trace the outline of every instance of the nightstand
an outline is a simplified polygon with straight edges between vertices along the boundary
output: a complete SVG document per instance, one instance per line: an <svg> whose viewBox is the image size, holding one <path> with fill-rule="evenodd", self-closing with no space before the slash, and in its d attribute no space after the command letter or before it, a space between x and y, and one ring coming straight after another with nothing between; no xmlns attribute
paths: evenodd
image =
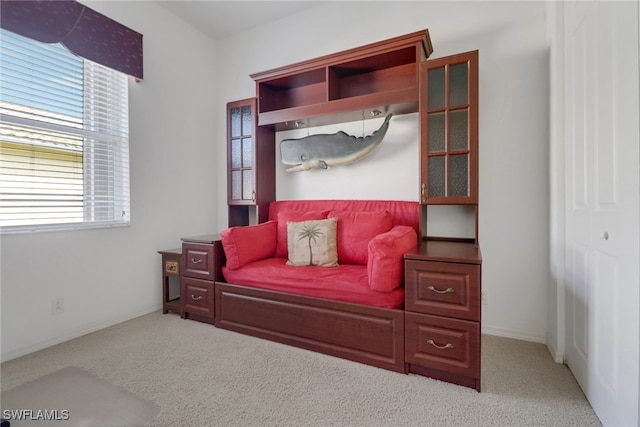
<svg viewBox="0 0 640 427"><path fill-rule="evenodd" d="M170 311L181 313L180 300L180 296L181 288L180 284L181 266L181 248L166 250L157 251L162 257L162 268L161 275L162 279L163 301L162 311L164 315Z"/></svg>
<svg viewBox="0 0 640 427"><path fill-rule="evenodd" d="M213 324L215 320L214 313L214 282L223 280L221 269L224 262L224 254L219 234L182 238L182 261L181 290L181 314L183 318L190 319Z"/></svg>

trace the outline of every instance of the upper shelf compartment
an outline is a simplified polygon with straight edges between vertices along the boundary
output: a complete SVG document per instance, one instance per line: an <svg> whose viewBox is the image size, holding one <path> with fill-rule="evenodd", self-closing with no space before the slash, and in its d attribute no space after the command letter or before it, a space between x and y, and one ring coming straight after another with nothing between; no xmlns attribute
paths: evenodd
<svg viewBox="0 0 640 427"><path fill-rule="evenodd" d="M256 82L258 102L258 122L260 126L275 125L277 130L297 128L302 122L306 127L357 120L376 116L373 112L401 114L418 111L419 83L418 64L429 57L433 50L427 29L384 41L251 75Z"/></svg>

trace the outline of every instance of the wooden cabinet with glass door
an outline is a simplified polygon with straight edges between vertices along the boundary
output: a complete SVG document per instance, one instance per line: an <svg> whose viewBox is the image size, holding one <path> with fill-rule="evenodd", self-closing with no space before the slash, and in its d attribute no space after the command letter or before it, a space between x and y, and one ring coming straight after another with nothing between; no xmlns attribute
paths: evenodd
<svg viewBox="0 0 640 427"><path fill-rule="evenodd" d="M421 85L421 102L420 106L421 128L421 204L478 204L478 50L423 62L420 67Z"/></svg>
<svg viewBox="0 0 640 427"><path fill-rule="evenodd" d="M275 135L273 127L263 126L257 126L257 120L256 97L227 103L227 154L228 188L229 226L249 225L250 219L250 210L255 208L255 217L258 223L266 221L268 216L268 205L275 197Z"/></svg>
<svg viewBox="0 0 640 427"><path fill-rule="evenodd" d="M452 56L421 62L420 69L421 169L422 240L415 250L405 254L405 357L408 372L418 373L480 390L482 262L478 239L478 50ZM439 235L428 229L425 213L431 205L440 205L459 215L459 206L473 210L475 215L464 219L474 221L474 236L459 237L453 228L446 230L449 235Z"/></svg>

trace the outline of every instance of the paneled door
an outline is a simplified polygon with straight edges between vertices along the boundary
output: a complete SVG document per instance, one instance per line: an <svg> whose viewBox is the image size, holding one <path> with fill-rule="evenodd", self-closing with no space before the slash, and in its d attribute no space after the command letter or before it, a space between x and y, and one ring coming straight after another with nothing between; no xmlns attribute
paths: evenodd
<svg viewBox="0 0 640 427"><path fill-rule="evenodd" d="M638 20L638 2L587 2L566 2L564 7L565 95L565 206L566 236L565 240L566 328L566 362L604 425L638 425L639 419L640 322L638 313L640 304L639 244L640 240L639 109Z"/></svg>

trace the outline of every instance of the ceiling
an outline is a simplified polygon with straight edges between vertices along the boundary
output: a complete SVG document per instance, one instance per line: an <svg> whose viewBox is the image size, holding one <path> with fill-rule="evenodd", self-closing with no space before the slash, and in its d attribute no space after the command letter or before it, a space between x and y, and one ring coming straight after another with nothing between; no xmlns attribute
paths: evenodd
<svg viewBox="0 0 640 427"><path fill-rule="evenodd" d="M156 3L213 39L220 39L260 25L267 22L279 19L316 6L323 3L322 1L249 1L239 0L231 1L209 0L156 0Z"/></svg>

